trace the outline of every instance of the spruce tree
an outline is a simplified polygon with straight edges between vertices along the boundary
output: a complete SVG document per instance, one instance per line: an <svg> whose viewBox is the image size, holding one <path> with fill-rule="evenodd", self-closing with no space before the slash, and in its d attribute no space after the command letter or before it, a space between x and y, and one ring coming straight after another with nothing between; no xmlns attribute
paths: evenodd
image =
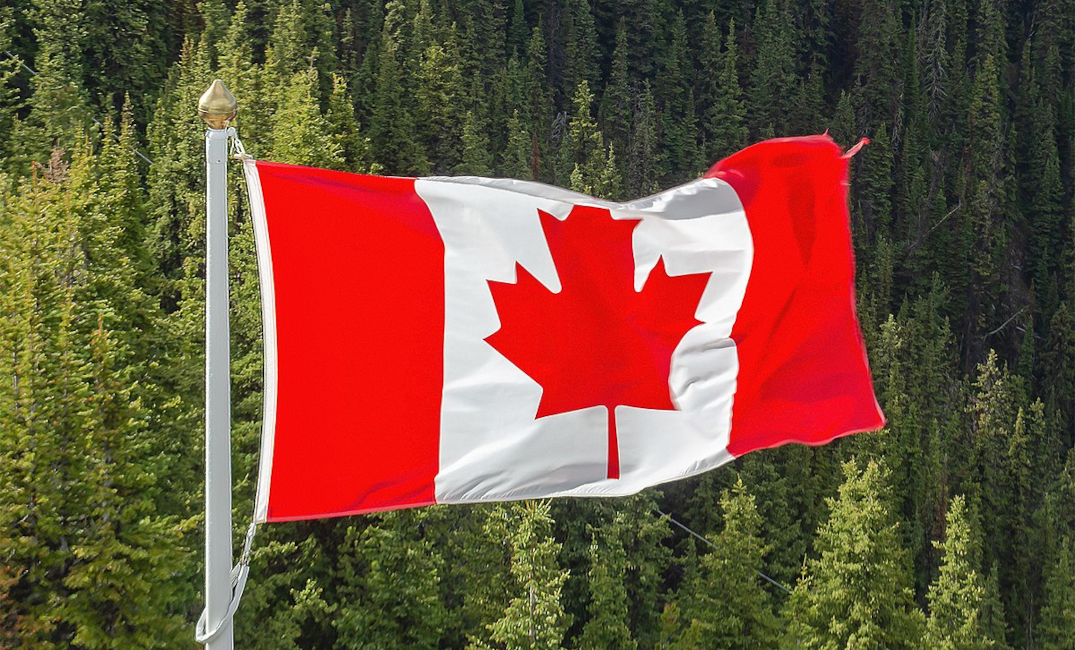
<svg viewBox="0 0 1075 650"><path fill-rule="evenodd" d="M588 0L567 0L565 9L566 37L565 59L563 72L562 93L565 97L571 97L580 82L585 80L594 91L598 90L601 77L597 62L600 54L591 6Z"/></svg>
<svg viewBox="0 0 1075 650"><path fill-rule="evenodd" d="M647 80L634 101L626 159L625 190L628 195L639 196L650 194L658 190L657 176L660 157L658 147L659 128L653 94Z"/></svg>
<svg viewBox="0 0 1075 650"><path fill-rule="evenodd" d="M617 514L610 523L593 532L593 539L589 551L589 576L590 602L588 608L589 618L584 627L578 646L579 650L635 650L638 646L631 634L628 607L629 601L624 578L630 565L622 541L628 521L624 514Z"/></svg>
<svg viewBox="0 0 1075 650"><path fill-rule="evenodd" d="M573 100L573 108L565 137L561 140L559 177L574 190L590 194L594 193L594 187L607 163L606 151L603 137L592 114L593 95L586 81L582 81L576 90Z"/></svg>
<svg viewBox="0 0 1075 650"><path fill-rule="evenodd" d="M11 588L19 597L14 610L22 642L37 647L113 648L171 646L179 642L183 565L182 548L173 543L179 532L175 521L157 513L157 469L150 436L153 420L141 397L149 391L134 329L142 315L134 311L153 309L137 285L137 274L124 249L121 228L100 198L95 158L86 143L74 153L69 167L58 150L40 176L27 180L0 233L4 251L0 336L5 376L14 378L0 389L0 471L6 483L0 506L0 551L17 581Z"/></svg>
<svg viewBox="0 0 1075 650"><path fill-rule="evenodd" d="M539 648L553 650L561 647L565 631L570 621L561 603L561 593L569 572L559 567L557 561L560 546L551 536L552 520L548 503L531 501L511 506L512 525L508 528L508 537L511 548L511 571L516 583L511 600L502 617L488 627L488 641L473 640L471 648L501 648L505 650L534 650Z"/></svg>
<svg viewBox="0 0 1075 650"><path fill-rule="evenodd" d="M373 160L382 166L388 174L416 174L424 172L428 164L424 154L415 138L415 123L408 96L399 74L400 65L407 65L401 58L401 48L386 23L378 56L379 67L372 105L372 113L370 119L370 137Z"/></svg>
<svg viewBox="0 0 1075 650"><path fill-rule="evenodd" d="M340 562L339 608L333 615L332 624L339 634L339 642L348 647L392 649L418 648L431 650L438 648L447 615L439 590L444 561L430 539L423 538L422 531L426 522L434 524L440 514L428 509L389 512L378 516L376 521L360 529L353 525L348 527Z"/></svg>
<svg viewBox="0 0 1075 650"><path fill-rule="evenodd" d="M754 648L774 648L778 637L778 624L772 609L772 600L758 573L768 549L761 536L762 522L754 501L740 478L730 491L725 491L720 502L725 527L714 540L714 549L701 557L693 579L685 582L681 590L678 606L681 611L683 634L671 647L685 650L700 647L711 649Z"/></svg>
<svg viewBox="0 0 1075 650"><path fill-rule="evenodd" d="M738 63L738 50L734 18L729 22L727 37L723 36L712 11L705 19L702 32L703 46L700 58L700 67L703 72L699 75L697 99L700 107L701 129L705 144L705 156L711 164L737 151L746 144L746 115L739 82Z"/></svg>
<svg viewBox="0 0 1075 650"><path fill-rule="evenodd" d="M517 108L508 122L508 138L502 159L499 173L504 177L531 180L535 178L533 164L534 150L533 139L525 124Z"/></svg>
<svg viewBox="0 0 1075 650"><path fill-rule="evenodd" d="M887 504L887 469L871 460L862 470L854 459L843 465L845 479L838 496L827 500L831 512L829 518L820 528L814 543L815 556L806 558L802 576L790 599L786 616L789 621L788 640L793 646L797 641L804 648L868 648L882 646L893 649L919 647L924 622L921 612L914 607L911 576L900 540L899 524Z"/></svg>
<svg viewBox="0 0 1075 650"><path fill-rule="evenodd" d="M613 51L609 78L601 97L598 122L610 145L626 152L630 134L632 107L632 85L628 75L627 29L625 23L621 19L616 30L615 47Z"/></svg>
<svg viewBox="0 0 1075 650"><path fill-rule="evenodd" d="M475 111L467 111L463 123L462 146L462 159L454 168L455 173L463 175L488 176L492 174L492 156L489 151L486 126L475 116Z"/></svg>
<svg viewBox="0 0 1075 650"><path fill-rule="evenodd" d="M328 122L321 113L317 99L318 73L313 67L294 73L281 93L278 106L272 117L272 157L279 161L302 165L340 169L344 167L345 162L341 145L333 136Z"/></svg>
<svg viewBox="0 0 1075 650"><path fill-rule="evenodd" d="M989 638L982 621L982 602L985 596L984 580L980 571L981 552L976 525L976 515L961 495L952 499L946 519L945 540L933 543L943 554L939 572L927 595L930 612L924 640L927 647L942 649L985 649L994 647L994 640Z"/></svg>
<svg viewBox="0 0 1075 650"><path fill-rule="evenodd" d="M747 113L752 116L751 134L756 139L770 138L785 131L786 121L781 106L782 99L793 96L796 76L794 44L795 40L793 23L790 10L784 0L763 0L756 10L753 26L757 47L756 57L750 78L751 82Z"/></svg>
<svg viewBox="0 0 1075 650"><path fill-rule="evenodd" d="M1035 633L1036 646L1046 650L1059 650L1070 648L1075 637L1075 548L1071 538L1067 537L1061 543L1059 555L1056 562L1049 570L1044 592L1044 599Z"/></svg>
<svg viewBox="0 0 1075 650"><path fill-rule="evenodd" d="M448 173L460 163L459 141L466 127L464 118L465 92L462 76L462 64L453 30L443 44L435 41L430 43L422 54L418 70L416 97L415 123L421 130L421 146L430 164L430 170L435 173Z"/></svg>
<svg viewBox="0 0 1075 650"><path fill-rule="evenodd" d="M31 82L33 91L28 100L30 112L26 119L29 130L25 132L23 146L26 156L31 159L44 160L55 145L69 150L77 146L89 123L88 98L83 86L85 27L80 0L63 0L56 2L42 0L34 5L34 34L38 47L34 63L37 73Z"/></svg>
<svg viewBox="0 0 1075 650"><path fill-rule="evenodd" d="M333 89L325 119L327 126L344 162L344 170L362 173L369 172L371 168L369 139L362 134L355 116L353 103L345 80L340 74L333 74Z"/></svg>
<svg viewBox="0 0 1075 650"><path fill-rule="evenodd" d="M0 170L14 167L14 161L8 159L18 147L19 138L17 130L22 127L18 114L23 102L18 88L14 85L23 61L18 56L13 55L0 60L0 133L8 134L0 140ZM15 28L13 7L0 8L0 52L11 52Z"/></svg>
<svg viewBox="0 0 1075 650"><path fill-rule="evenodd" d="M662 47L662 55L659 59L658 74L654 84L654 95L660 109L660 145L670 154L660 161L661 184L672 185L684 182L696 176L700 170L697 137L697 123L692 92L693 80L693 67L688 47L686 25L682 11L676 11L671 17L666 38L668 43Z"/></svg>

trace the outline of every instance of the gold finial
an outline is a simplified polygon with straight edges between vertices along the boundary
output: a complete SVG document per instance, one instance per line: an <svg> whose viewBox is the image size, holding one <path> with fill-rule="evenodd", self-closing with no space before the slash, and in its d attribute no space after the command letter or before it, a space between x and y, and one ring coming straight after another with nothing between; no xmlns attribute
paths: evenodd
<svg viewBox="0 0 1075 650"><path fill-rule="evenodd" d="M220 79L215 79L211 85L199 100L198 111L203 120L213 129L222 129L226 127L231 119L235 117L237 110L237 100Z"/></svg>

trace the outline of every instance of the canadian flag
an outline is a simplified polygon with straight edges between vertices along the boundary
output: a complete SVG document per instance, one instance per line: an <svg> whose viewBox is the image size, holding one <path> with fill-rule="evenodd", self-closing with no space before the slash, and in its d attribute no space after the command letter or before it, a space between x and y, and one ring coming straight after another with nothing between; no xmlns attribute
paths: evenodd
<svg viewBox="0 0 1075 650"><path fill-rule="evenodd" d="M251 160L245 166L256 232L264 321L265 365L264 421L256 518L259 522L317 518L426 505L561 496L619 496L716 467L752 450L793 442L822 444L839 436L883 427L855 311L846 191L849 159L827 135L764 141L715 164L701 179L637 201L614 203L538 183L504 179L372 177Z"/></svg>

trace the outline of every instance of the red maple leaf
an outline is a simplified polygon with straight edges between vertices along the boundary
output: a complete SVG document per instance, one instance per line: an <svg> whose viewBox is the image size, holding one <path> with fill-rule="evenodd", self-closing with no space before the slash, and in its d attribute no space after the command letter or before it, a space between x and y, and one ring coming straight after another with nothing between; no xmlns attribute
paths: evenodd
<svg viewBox="0 0 1075 650"><path fill-rule="evenodd" d="M517 263L515 283L488 281L502 327L484 340L544 388L535 418L603 405L609 412L608 443L608 479L619 478L619 457L615 418L616 405L662 410L676 410L668 383L672 352L686 333L700 323L694 315L710 274L705 273L669 277L660 258L641 291L634 291L635 266L631 235L640 220L613 219L608 209L576 205L564 222L539 210L540 219L563 288L557 293L550 291Z"/></svg>

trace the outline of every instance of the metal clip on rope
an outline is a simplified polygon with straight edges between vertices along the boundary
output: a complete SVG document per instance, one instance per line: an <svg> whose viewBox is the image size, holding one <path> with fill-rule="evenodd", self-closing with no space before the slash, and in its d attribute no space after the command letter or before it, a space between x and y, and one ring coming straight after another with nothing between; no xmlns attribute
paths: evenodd
<svg viewBox="0 0 1075 650"><path fill-rule="evenodd" d="M203 609L196 626L195 639L197 643L204 645L212 641L224 630L230 625L236 612L246 584L249 572L250 553L253 539L256 532L256 523L251 522L247 532L243 550L238 563L231 571L232 599L224 616L217 626L211 631L207 631L207 609Z"/></svg>

